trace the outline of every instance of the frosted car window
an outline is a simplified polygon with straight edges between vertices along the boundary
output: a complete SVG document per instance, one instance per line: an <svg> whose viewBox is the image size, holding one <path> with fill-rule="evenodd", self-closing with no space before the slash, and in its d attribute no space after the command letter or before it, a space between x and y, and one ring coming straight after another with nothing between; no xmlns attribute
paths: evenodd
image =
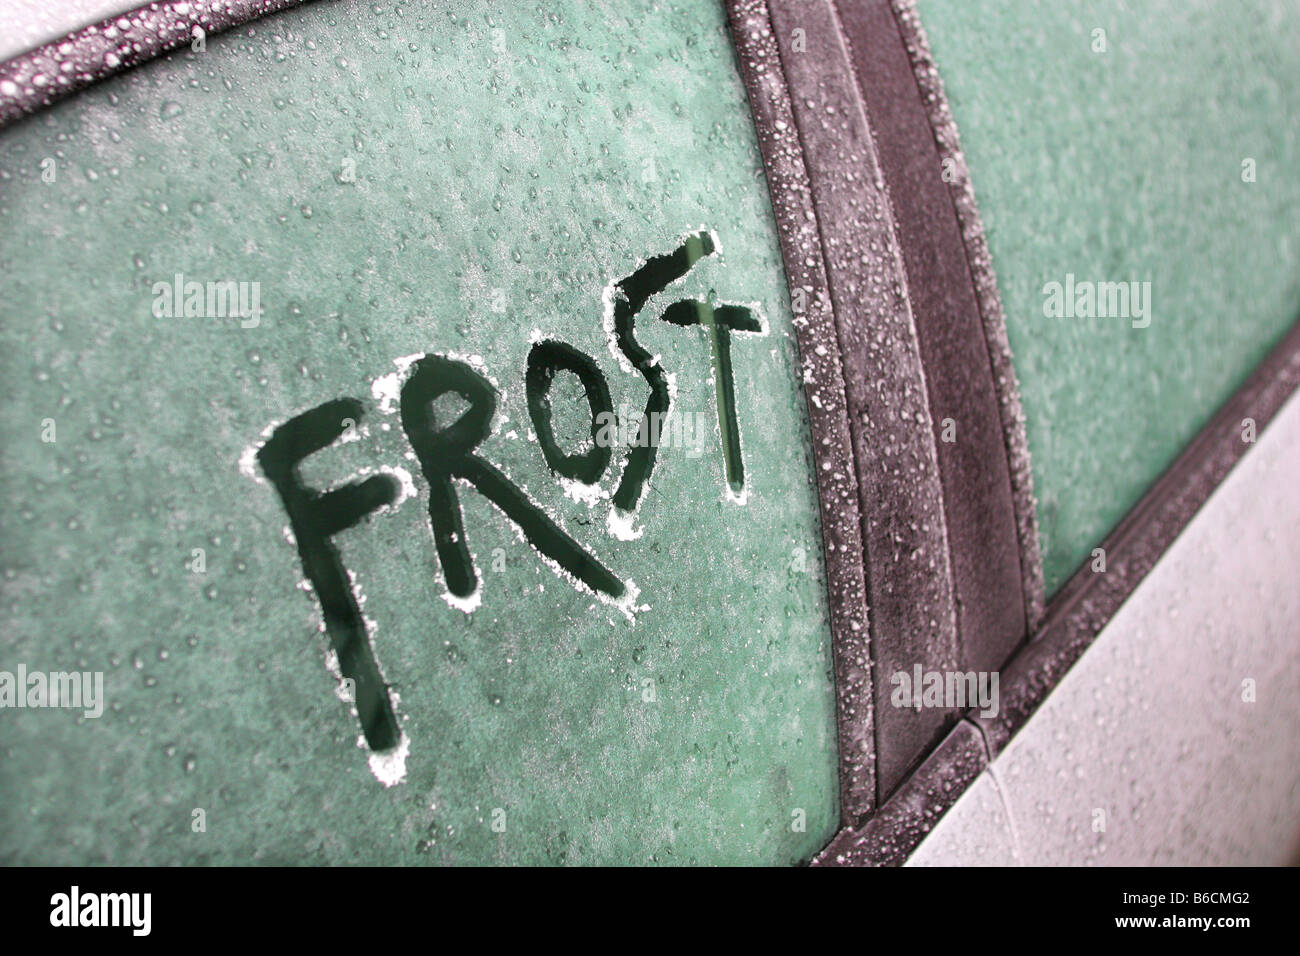
<svg viewBox="0 0 1300 956"><path fill-rule="evenodd" d="M1093 552L1297 318L1295 209L1300 202L1300 181L1294 174L1300 141L1297 124L1277 120L1300 111L1300 9L1276 0L1171 5L1106 3L1041 5L1029 26L1019 5L1004 4L992 15L1004 25L989 30L989 9L959 0L925 0L919 5L955 116L987 231L1022 393L1049 595L1080 567L1096 567Z"/></svg>
<svg viewBox="0 0 1300 956"><path fill-rule="evenodd" d="M103 671L105 710L99 718L40 708L14 710L2 723L5 859L18 862L791 862L809 858L835 831L837 782L830 640L809 437L788 297L754 133L719 7L638 5L615 14L572 2L537 9L305 5L115 78L0 133L0 266L3 270L2 555L6 661L37 671Z"/></svg>

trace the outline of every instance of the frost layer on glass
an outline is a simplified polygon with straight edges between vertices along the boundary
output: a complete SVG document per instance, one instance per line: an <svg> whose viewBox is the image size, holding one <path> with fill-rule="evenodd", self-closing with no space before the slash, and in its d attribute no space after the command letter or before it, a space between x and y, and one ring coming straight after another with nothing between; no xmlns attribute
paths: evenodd
<svg viewBox="0 0 1300 956"><path fill-rule="evenodd" d="M756 142L719 8L563 3L547 9L308 4L109 81L0 135L0 332L3 672L103 672L103 715L62 708L15 707L0 718L0 857L7 862L792 862L808 858L833 832L838 807L830 644L808 428L787 294Z"/></svg>

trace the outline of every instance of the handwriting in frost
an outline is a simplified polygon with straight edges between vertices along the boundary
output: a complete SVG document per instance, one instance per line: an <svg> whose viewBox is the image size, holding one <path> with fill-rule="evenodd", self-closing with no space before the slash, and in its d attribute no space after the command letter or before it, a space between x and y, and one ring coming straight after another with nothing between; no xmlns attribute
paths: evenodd
<svg viewBox="0 0 1300 956"><path fill-rule="evenodd" d="M491 502L517 526L530 545L575 586L617 603L629 596L629 587L551 518L478 449L490 434L498 393L488 378L466 361L431 352L411 363L399 397L400 422L427 484L429 523L448 593L468 608L482 587L470 550L455 480L459 478ZM306 459L350 434L365 412L360 399L340 397L301 413L273 430L255 457L284 505L307 580L315 591L342 678L349 684L367 746L376 753L395 749L401 737L389 696L373 654L351 580L333 540L336 535L401 500L401 484L393 474L378 473L322 491L305 486L298 469ZM613 418L609 386L595 359L566 343L550 339L533 343L524 377L526 403L546 463L555 475L587 485L597 485L609 467L613 452L602 424ZM630 444L612 503L616 513L626 516L636 512L656 464L660 426L672 404L667 371L635 338L635 322L650 299L687 274L699 260L716 252L717 243L707 230L688 235L674 252L653 258L611 287L610 341L651 389L640 424ZM706 331L711 352L724 477L732 499L743 499L744 475L731 355L732 333L763 334L763 324L751 307L716 302L712 291L704 298L680 299L665 307L659 318L678 326L699 326ZM590 412L591 448L567 454L553 434L550 392L556 373L572 372L583 386ZM453 393L466 405L455 420L444 423L435 412L439 399Z"/></svg>

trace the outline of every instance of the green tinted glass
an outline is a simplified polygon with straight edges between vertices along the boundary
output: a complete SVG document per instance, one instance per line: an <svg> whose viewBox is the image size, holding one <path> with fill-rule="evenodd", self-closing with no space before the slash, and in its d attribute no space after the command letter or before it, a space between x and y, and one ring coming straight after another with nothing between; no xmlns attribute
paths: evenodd
<svg viewBox="0 0 1300 956"><path fill-rule="evenodd" d="M1280 0L1139 3L922 0L918 5L961 135L995 264L1023 398L1049 594L1080 564L1294 322L1300 302L1300 252L1292 234L1300 206L1300 129L1283 119L1300 111L1300 8Z"/></svg>
<svg viewBox="0 0 1300 956"><path fill-rule="evenodd" d="M751 120L717 5L622 4L618 15L569 2L502 8L308 4L116 78L0 133L2 531L6 669L104 672L102 717L20 708L0 721L1 856L13 862L795 862L822 847L836 826L836 757L828 623L808 431L788 297ZM655 413L654 456L629 450L648 409Z"/></svg>

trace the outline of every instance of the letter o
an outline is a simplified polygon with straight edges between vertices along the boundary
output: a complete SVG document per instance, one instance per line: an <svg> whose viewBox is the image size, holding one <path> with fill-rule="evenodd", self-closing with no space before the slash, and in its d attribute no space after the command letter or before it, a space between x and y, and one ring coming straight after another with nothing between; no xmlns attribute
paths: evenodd
<svg viewBox="0 0 1300 956"><path fill-rule="evenodd" d="M525 378L528 411L548 466L562 476L586 484L595 484L606 470L612 454L612 448L602 446L598 439L601 417L612 415L612 402L606 379L592 358L574 347L554 339L536 342L529 354ZM584 388L591 415L590 429L593 446L585 452L566 454L556 442L552 422L550 391L557 371L569 371L577 376Z"/></svg>

